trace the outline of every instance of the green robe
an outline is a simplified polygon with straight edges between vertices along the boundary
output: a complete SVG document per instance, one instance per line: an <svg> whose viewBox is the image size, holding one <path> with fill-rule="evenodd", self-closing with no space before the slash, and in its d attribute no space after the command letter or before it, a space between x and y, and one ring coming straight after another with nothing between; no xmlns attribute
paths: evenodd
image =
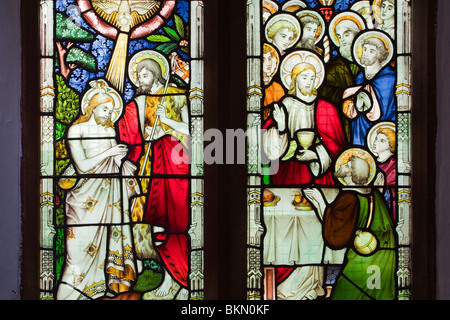
<svg viewBox="0 0 450 320"><path fill-rule="evenodd" d="M319 92L321 97L335 105L339 112L346 135L347 141L351 141L350 136L351 131L349 119L342 113L343 94L346 89L355 86L356 75L361 71L358 65L342 57L338 57L330 63L326 71L326 76L322 87Z"/></svg>
<svg viewBox="0 0 450 320"><path fill-rule="evenodd" d="M396 296L396 279L395 275L396 265L396 243L394 226L388 210L380 193L376 191L371 193L374 198L374 206L372 222L369 228L378 240L378 248L372 255L364 256L357 253L353 248L353 239L356 229L366 228L369 212L369 195L350 192L345 192L337 198L335 202L327 209L324 219L324 233L325 239L330 246L337 249L349 246L345 259L343 269L338 279L332 296L332 300L393 300Z"/></svg>

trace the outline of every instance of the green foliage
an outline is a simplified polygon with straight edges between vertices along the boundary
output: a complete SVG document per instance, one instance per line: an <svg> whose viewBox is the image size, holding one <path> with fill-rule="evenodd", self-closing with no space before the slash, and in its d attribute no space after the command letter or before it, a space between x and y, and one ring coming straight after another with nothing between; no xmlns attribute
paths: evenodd
<svg viewBox="0 0 450 320"><path fill-rule="evenodd" d="M81 40L86 42L94 39L94 35L90 32L82 28L75 23L67 17L61 13L56 13L56 41L69 40Z"/></svg>
<svg viewBox="0 0 450 320"><path fill-rule="evenodd" d="M162 274L154 271L151 269L144 269L144 271L140 274L138 276L136 283L133 290L139 293L144 293L152 290L159 286L162 281Z"/></svg>
<svg viewBox="0 0 450 320"><path fill-rule="evenodd" d="M55 254L58 255L63 255L65 252L65 233L63 228L58 228L56 229L55 246Z"/></svg>
<svg viewBox="0 0 450 320"><path fill-rule="evenodd" d="M177 31L181 38L181 39L185 39L185 29L183 21L178 15L174 15L174 20L176 28Z"/></svg>
<svg viewBox="0 0 450 320"><path fill-rule="evenodd" d="M163 43L165 44L161 44L156 47L157 50L162 52L166 54L168 54L177 49L178 45L177 43Z"/></svg>
<svg viewBox="0 0 450 320"><path fill-rule="evenodd" d="M60 256L62 257L57 257L55 260L55 265L56 281L59 281L60 277L61 277L64 265L65 260L64 256Z"/></svg>
<svg viewBox="0 0 450 320"><path fill-rule="evenodd" d="M160 42L164 43L165 42L169 42L172 40L169 37L161 35L151 35L146 38L150 41L159 43Z"/></svg>
<svg viewBox="0 0 450 320"><path fill-rule="evenodd" d="M64 222L65 215L63 206L61 206L56 209L55 225L56 224L57 226L61 226L65 223Z"/></svg>
<svg viewBox="0 0 450 320"><path fill-rule="evenodd" d="M58 140L62 139L67 128L68 127L59 122L56 122L55 126L56 140Z"/></svg>
<svg viewBox="0 0 450 320"><path fill-rule="evenodd" d="M58 175L67 167L70 162L70 159L65 159L63 160L56 160L56 174Z"/></svg>
<svg viewBox="0 0 450 320"><path fill-rule="evenodd" d="M66 58L66 62L69 63L76 63L76 64L90 72L95 72L97 68L96 65L96 60L93 56L81 49L76 47L73 47L68 53Z"/></svg>
<svg viewBox="0 0 450 320"><path fill-rule="evenodd" d="M188 51L187 46L179 44L184 40L187 44L188 38L188 27L184 25L184 23L181 17L177 15L174 15L174 19L175 29L167 26L163 27L165 35L158 34L156 35L151 35L147 37L147 40L152 41L150 42L160 43L156 48L157 50L162 52L168 54L178 49L178 48L186 53Z"/></svg>
<svg viewBox="0 0 450 320"><path fill-rule="evenodd" d="M76 92L67 86L62 76L56 75L57 85L57 100L56 104L55 115L58 120L65 124L69 124L78 116L80 105L79 97Z"/></svg>
<svg viewBox="0 0 450 320"><path fill-rule="evenodd" d="M165 27L163 28L165 32L166 32L169 37L175 41L180 41L181 39L181 38L174 29L173 29L169 27Z"/></svg>

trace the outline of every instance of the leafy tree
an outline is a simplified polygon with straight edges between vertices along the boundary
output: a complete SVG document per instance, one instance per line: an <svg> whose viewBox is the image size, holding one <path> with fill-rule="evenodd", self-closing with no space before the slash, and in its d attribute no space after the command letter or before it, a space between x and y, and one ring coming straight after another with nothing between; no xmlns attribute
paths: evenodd
<svg viewBox="0 0 450 320"><path fill-rule="evenodd" d="M77 47L73 47L73 41L82 42L88 42L94 40L94 34L84 29L76 23L61 13L56 13L56 28L55 32L57 49L59 57L59 63L61 70L61 74L67 79L70 73L77 65L91 72L96 71L96 61L94 56L83 50ZM68 42L64 47L63 42Z"/></svg>

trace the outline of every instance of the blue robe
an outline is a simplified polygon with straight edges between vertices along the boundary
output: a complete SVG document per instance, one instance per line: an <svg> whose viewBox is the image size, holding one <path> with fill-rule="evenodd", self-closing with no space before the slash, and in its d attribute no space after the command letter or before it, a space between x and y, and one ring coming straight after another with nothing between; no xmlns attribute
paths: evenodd
<svg viewBox="0 0 450 320"><path fill-rule="evenodd" d="M356 81L356 85L365 85L369 83L373 87L379 102L381 110L381 115L379 121L396 121L396 107L394 91L395 87L396 77L394 70L388 66L382 69L375 78L369 81L365 80L364 72L360 72L357 76ZM355 145L366 146L366 137L368 132L374 123L368 120L364 114L361 114L352 120L352 143Z"/></svg>

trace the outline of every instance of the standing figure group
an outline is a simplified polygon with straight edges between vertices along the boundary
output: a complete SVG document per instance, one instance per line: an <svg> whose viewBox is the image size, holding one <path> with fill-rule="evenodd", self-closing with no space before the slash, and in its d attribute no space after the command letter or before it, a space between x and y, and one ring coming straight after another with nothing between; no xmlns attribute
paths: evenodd
<svg viewBox="0 0 450 320"><path fill-rule="evenodd" d="M349 10L324 18L301 1L290 0L280 9L276 1L264 1L265 36L263 70L265 88L263 118L263 151L269 160L278 161L279 171L264 177L267 190L283 187L302 189L303 195L312 206L322 227L324 248L322 260L310 266L292 264L268 266L276 268L276 299L316 299L320 297L336 299L395 299L396 238L395 233L396 209L396 129L397 112L395 94L396 74L394 61L394 34L389 21L395 14L390 10L394 8L393 1L381 1L377 17L384 21L375 28L367 25L367 17L360 16L363 1L354 4L359 11ZM325 42L324 38L332 40L331 51ZM315 268L314 272L305 273L306 268Z"/></svg>

